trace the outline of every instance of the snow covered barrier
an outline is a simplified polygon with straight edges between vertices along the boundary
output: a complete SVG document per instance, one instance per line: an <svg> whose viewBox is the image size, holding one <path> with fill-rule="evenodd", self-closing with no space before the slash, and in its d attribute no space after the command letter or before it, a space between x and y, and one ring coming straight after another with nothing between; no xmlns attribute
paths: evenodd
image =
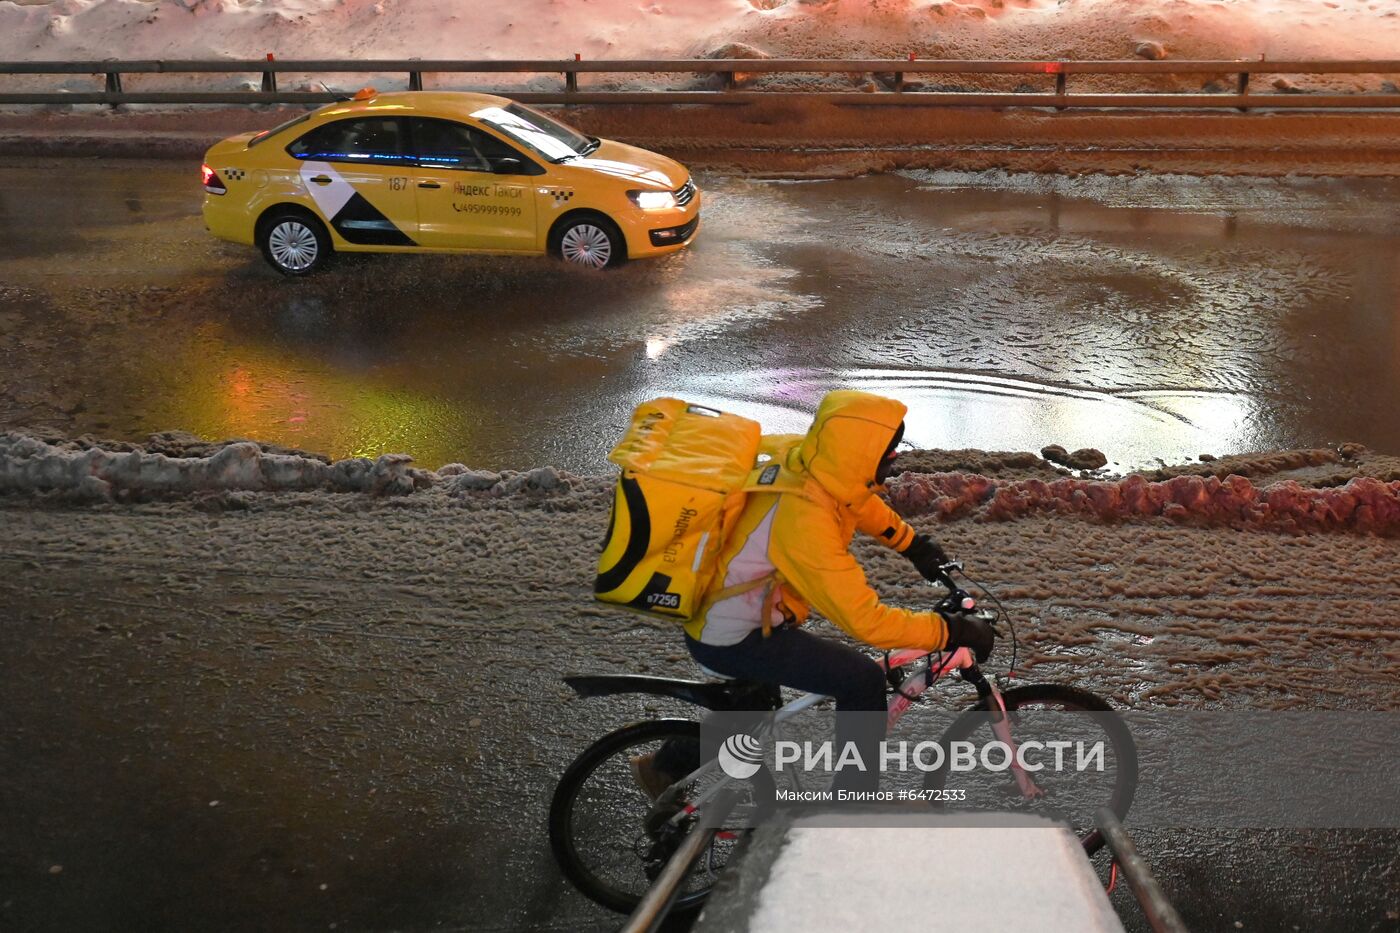
<svg viewBox="0 0 1400 933"><path fill-rule="evenodd" d="M1244 476L1232 475L1226 477L1183 475L1155 483L1135 474L1119 481L1092 481L1079 479L999 481L962 473L903 474L889 482L891 504L904 516L936 515L941 522L966 517L989 521L1004 521L1039 513L1077 514L1108 521L1159 516L1186 524L1296 532L1343 530L1387 536L1400 536L1400 481L1385 482L1371 477L1355 477L1341 487L1310 488L1289 480L1257 488Z"/></svg>
<svg viewBox="0 0 1400 933"><path fill-rule="evenodd" d="M402 454L386 454L374 460L355 458L329 463L300 455L267 453L251 442L233 442L206 456L174 457L138 450L115 452L96 447L80 450L57 446L21 433L0 434L0 492L57 493L84 499L105 499L119 493L158 496L178 495L209 491L303 491L366 492L378 495L402 495L432 484L433 474L410 467L411 458Z"/></svg>

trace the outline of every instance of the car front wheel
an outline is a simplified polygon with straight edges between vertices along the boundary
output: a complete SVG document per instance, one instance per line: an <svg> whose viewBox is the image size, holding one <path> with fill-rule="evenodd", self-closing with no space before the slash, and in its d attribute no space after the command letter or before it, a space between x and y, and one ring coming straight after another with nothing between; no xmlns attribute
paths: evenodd
<svg viewBox="0 0 1400 933"><path fill-rule="evenodd" d="M280 273L290 276L308 275L324 267L332 253L331 242L323 224L310 214L299 211L286 211L269 216L259 226L258 245L269 264Z"/></svg>
<svg viewBox="0 0 1400 933"><path fill-rule="evenodd" d="M586 215L564 221L554 232L552 252L569 264L596 269L618 265L626 260L625 242L620 231L612 222L601 216Z"/></svg>

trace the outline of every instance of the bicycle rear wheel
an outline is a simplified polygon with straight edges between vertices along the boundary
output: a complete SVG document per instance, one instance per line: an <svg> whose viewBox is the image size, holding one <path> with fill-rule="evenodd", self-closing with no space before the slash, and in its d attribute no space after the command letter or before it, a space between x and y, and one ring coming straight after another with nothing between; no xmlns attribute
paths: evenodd
<svg viewBox="0 0 1400 933"><path fill-rule="evenodd" d="M563 774L555 791L548 820L552 851L563 873L584 895L605 906L624 913L633 910L688 830L692 820L658 834L649 833L645 823L652 803L633 778L630 761L634 757L656 752L667 743L696 743L694 758L699 760L700 723L684 720L660 720L633 724L608 734L581 753ZM740 839L735 832L718 833L689 875L672 910L681 912L699 907ZM750 781L760 795L766 782L766 799L772 799L772 777L764 768ZM693 787L684 796L693 800Z"/></svg>
<svg viewBox="0 0 1400 933"><path fill-rule="evenodd" d="M946 755L941 767L926 774L925 789L962 794L961 799L944 801L945 810L1010 810L1049 817L1067 822L1080 838L1087 855L1094 855L1105 843L1093 820L1096 809L1106 805L1123 819L1132 803L1138 776L1137 748L1122 718L1102 698L1079 688L1045 684L1012 688L1001 694L1010 719L1011 733L1019 747L1031 742L1070 741L1067 763L1076 765L1081 747L1092 752L1096 743L1102 743L1102 769L1045 768L1030 775L1045 795L1030 799L1021 794L1011 771L954 771L950 755ZM988 697L955 720L939 740L946 752L953 742L972 742L977 748L994 741ZM1094 715L1074 717L1055 715L1066 713L1089 713Z"/></svg>

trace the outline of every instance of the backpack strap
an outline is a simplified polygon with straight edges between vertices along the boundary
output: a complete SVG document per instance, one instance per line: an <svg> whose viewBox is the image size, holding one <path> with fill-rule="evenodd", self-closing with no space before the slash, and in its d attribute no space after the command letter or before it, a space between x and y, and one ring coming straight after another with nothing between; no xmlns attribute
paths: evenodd
<svg viewBox="0 0 1400 933"><path fill-rule="evenodd" d="M750 592L760 587L764 588L761 612L762 630L765 638L771 634L772 626L771 617L775 609L783 614L785 621L793 621L796 617L781 601L781 587L785 581L780 573L776 570L770 573L751 580L725 587L713 593L703 606L700 615L707 613L712 606L727 599Z"/></svg>
<svg viewBox="0 0 1400 933"><path fill-rule="evenodd" d="M768 574L754 579L722 588L714 592L702 608L706 611L715 604L736 596L746 593L766 584L770 584L775 574Z"/></svg>
<svg viewBox="0 0 1400 933"><path fill-rule="evenodd" d="M782 575L776 570L766 577L768 581L768 587L765 592L762 607L762 632L764 638L770 637L772 628L771 617L775 609L781 611L786 622L792 618L790 611L780 603L782 585L784 581Z"/></svg>

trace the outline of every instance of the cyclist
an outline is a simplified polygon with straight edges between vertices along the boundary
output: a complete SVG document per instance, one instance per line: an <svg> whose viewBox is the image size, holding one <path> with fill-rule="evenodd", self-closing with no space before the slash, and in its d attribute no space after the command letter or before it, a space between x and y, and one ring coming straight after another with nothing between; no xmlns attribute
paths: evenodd
<svg viewBox="0 0 1400 933"><path fill-rule="evenodd" d="M882 604L848 547L857 529L907 557L925 578L934 580L948 559L936 541L914 531L878 496L893 467L907 409L901 402L863 392L843 390L826 394L806 435L765 436L762 451L772 457L757 483L774 491L752 492L721 554L718 572L701 610L685 627L686 648L700 665L724 676L767 683L833 696L838 713L867 713L871 716L838 716L836 756L852 741L866 768L838 770L833 788L866 791L879 787L878 746L884 737L886 702L884 670L860 650L799 628L813 608L858 641L883 649L918 648L930 651L968 646L981 662L991 651L994 633L987 623L969 619L946 620L936 612L917 612ZM653 799L698 765L694 744L670 743L654 754L631 760L637 783Z"/></svg>

